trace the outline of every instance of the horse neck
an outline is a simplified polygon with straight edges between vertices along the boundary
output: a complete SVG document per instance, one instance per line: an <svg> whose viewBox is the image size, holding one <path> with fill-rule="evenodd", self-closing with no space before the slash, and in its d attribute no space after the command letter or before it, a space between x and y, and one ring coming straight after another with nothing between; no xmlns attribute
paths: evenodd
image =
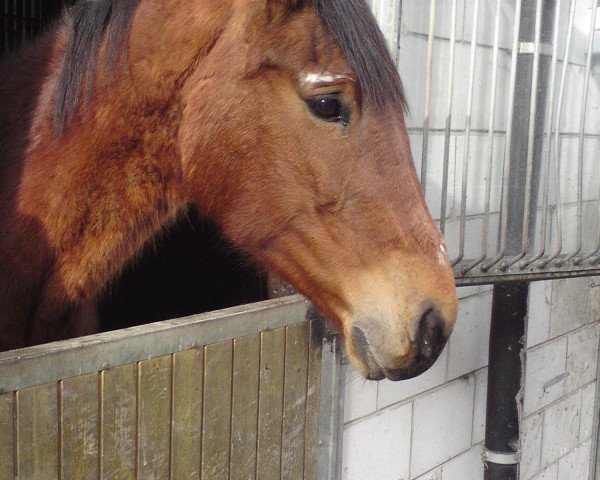
<svg viewBox="0 0 600 480"><path fill-rule="evenodd" d="M39 292L60 286L61 295L73 302L92 299L159 230L175 218L185 204L176 139L180 109L175 97L167 104L162 99L138 98L122 79L109 87L99 83L88 109L77 116L61 137L53 131L53 100L65 46L62 32L55 32L24 54L10 61L14 69L0 78L9 79L0 86L1 97L10 99L0 128L3 138L9 139L0 156L0 257L23 258L23 261L0 261L0 284L19 271L24 283L28 282L33 297L45 296ZM6 298L15 295L0 291L0 309L9 308Z"/></svg>

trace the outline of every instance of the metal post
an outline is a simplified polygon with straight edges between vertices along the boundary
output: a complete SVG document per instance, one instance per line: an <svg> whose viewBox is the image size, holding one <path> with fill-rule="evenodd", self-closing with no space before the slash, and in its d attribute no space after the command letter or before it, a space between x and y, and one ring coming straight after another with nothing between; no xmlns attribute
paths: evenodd
<svg viewBox="0 0 600 480"><path fill-rule="evenodd" d="M514 283L510 284L495 284L493 293L489 354L486 424L484 459L485 465L484 480L517 480L519 465L519 431L521 403L522 371L522 351L527 309L528 283Z"/></svg>

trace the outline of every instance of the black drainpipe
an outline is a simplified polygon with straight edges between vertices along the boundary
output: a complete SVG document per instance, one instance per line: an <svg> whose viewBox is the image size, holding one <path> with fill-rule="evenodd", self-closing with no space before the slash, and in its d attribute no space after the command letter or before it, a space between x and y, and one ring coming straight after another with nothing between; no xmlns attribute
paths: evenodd
<svg viewBox="0 0 600 480"><path fill-rule="evenodd" d="M539 25L541 48L544 52L539 58L537 86L532 85L535 65L533 51L536 34L536 14L537 0L522 0L515 86L516 91L513 108L511 145L509 145L511 161L508 173L508 202L506 214L508 236L506 242L506 259L518 258L524 243L530 243L535 234L535 211L538 195L543 144L547 86L551 58L545 53L552 41L555 0L545 0ZM520 437L519 433L521 404L523 346L525 330L525 319L527 312L528 282L494 284L489 353L486 428L484 459L484 480L519 480ZM529 150L533 149L530 184L526 186ZM529 137L530 122L534 122L535 136L531 145ZM530 212L525 211L525 194L530 196ZM528 216L533 220L528 223L528 231L524 232L524 219ZM532 104L532 88L536 88L537 96ZM536 116L532 119L530 113L535 106Z"/></svg>
<svg viewBox="0 0 600 480"><path fill-rule="evenodd" d="M494 284L492 309L489 354L486 423L484 459L485 464L484 480L518 480L520 447L519 428L521 407L522 367L522 358L529 283Z"/></svg>

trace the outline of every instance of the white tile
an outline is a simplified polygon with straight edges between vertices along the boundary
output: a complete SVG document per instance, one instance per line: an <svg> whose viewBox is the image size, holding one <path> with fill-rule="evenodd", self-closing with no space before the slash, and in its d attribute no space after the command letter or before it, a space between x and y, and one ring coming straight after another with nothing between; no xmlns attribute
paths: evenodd
<svg viewBox="0 0 600 480"><path fill-rule="evenodd" d="M494 289L492 285L477 285L473 286L462 286L457 288L457 295L459 299L465 298L473 296L479 295L486 292L490 292Z"/></svg>
<svg viewBox="0 0 600 480"><path fill-rule="evenodd" d="M344 428L342 467L343 471L342 476L343 480L363 480L367 479L390 480L408 480L409 472L411 421L412 405L408 404L401 407L389 410L350 425Z"/></svg>
<svg viewBox="0 0 600 480"><path fill-rule="evenodd" d="M505 135L494 135L492 145L488 134L471 133L469 143L469 151L465 152L465 136L460 136L456 141L456 162L455 205L454 210L459 212L462 192L462 172L466 159L468 167L466 209L466 215L476 215L485 213L487 173L489 162L492 163L490 191L490 212L500 212L500 204L505 142ZM464 158L468 153L468 159Z"/></svg>
<svg viewBox="0 0 600 480"><path fill-rule="evenodd" d="M419 376L413 379L396 382L384 380L377 383L377 408L381 409L392 404L402 401L443 384L445 380L448 352L448 348L446 347L434 365L428 370Z"/></svg>
<svg viewBox="0 0 600 480"><path fill-rule="evenodd" d="M482 480L484 471L482 454L483 456L483 446L480 444L473 447L466 452L454 458L446 463L442 466L442 480Z"/></svg>
<svg viewBox="0 0 600 480"><path fill-rule="evenodd" d="M567 339L564 337L544 344L526 352L524 414L528 415L540 409L561 397L564 391L567 345Z"/></svg>
<svg viewBox="0 0 600 480"><path fill-rule="evenodd" d="M523 480L527 480L539 472L540 468L542 441L543 413L537 413L523 420L521 428L521 443L522 455L520 467L520 473Z"/></svg>
<svg viewBox="0 0 600 480"><path fill-rule="evenodd" d="M424 34L428 34L429 30L430 3L422 0L404 0L402 3L402 14L401 18L403 30L414 33ZM436 21L434 33L438 37L449 38L452 26L451 23L452 0L436 0ZM456 27L457 37L460 38L463 28L463 16L459 14L464 10L464 0L458 0L457 5L457 23Z"/></svg>
<svg viewBox="0 0 600 480"><path fill-rule="evenodd" d="M590 314L590 292L589 279L584 278L576 278L553 281L555 304L552 314L550 330L550 338L575 330L588 322L588 318Z"/></svg>
<svg viewBox="0 0 600 480"><path fill-rule="evenodd" d="M597 215L598 207L597 202L585 201L582 206L582 214L581 216L584 220L582 224L582 252L588 252L596 248L597 238ZM562 207L563 236L562 251L564 253L573 252L577 245L578 238L576 234L578 221L577 205L572 204ZM556 332L555 336L576 329L584 323L589 321L588 315L583 312L585 314L566 318L562 316L558 318L564 320L564 324L561 329ZM578 311L589 307L589 299L584 303L577 306ZM551 237L554 238L555 233L551 230Z"/></svg>
<svg viewBox="0 0 600 480"><path fill-rule="evenodd" d="M595 406L596 388L596 381L582 389L581 418L579 437L580 443L590 438L593 434Z"/></svg>
<svg viewBox="0 0 600 480"><path fill-rule="evenodd" d="M443 480L442 475L442 469L443 468L439 467L433 470L422 475L414 479L415 480Z"/></svg>
<svg viewBox="0 0 600 480"><path fill-rule="evenodd" d="M344 421L349 422L373 413L377 410L377 382L367 380L362 377L349 366L347 365L345 369L346 384L345 385L344 412Z"/></svg>
<svg viewBox="0 0 600 480"><path fill-rule="evenodd" d="M492 296L489 292L480 296L468 298L461 300L458 317L454 330L449 340L449 352L447 378L452 379L474 371L486 366L488 361L490 322Z"/></svg>
<svg viewBox="0 0 600 480"><path fill-rule="evenodd" d="M564 457L559 460L558 465L558 480L582 480L589 479L590 471L591 440L588 441L580 445L574 450Z"/></svg>
<svg viewBox="0 0 600 480"><path fill-rule="evenodd" d="M550 319L551 315L552 297L552 281L541 281L530 283L528 304L527 327L527 348L537 345L549 339Z"/></svg>
<svg viewBox="0 0 600 480"><path fill-rule="evenodd" d="M480 0L478 24L478 32L477 39L478 43L489 46L493 46L494 42L494 37L496 6L497 2L493 0ZM514 27L515 9L515 2L501 2L500 17L499 42L500 48L511 50L512 46L512 39ZM474 14L474 0L466 0L464 36L470 40Z"/></svg>
<svg viewBox="0 0 600 480"><path fill-rule="evenodd" d="M568 375L566 381L566 391L570 392L592 381L596 378L598 366L599 324L594 324L568 335L567 366L566 370Z"/></svg>
<svg viewBox="0 0 600 480"><path fill-rule="evenodd" d="M544 467L552 463L573 449L578 443L580 419L581 399L581 392L578 392L548 407L545 412L544 417L542 448L542 460L541 465Z"/></svg>
<svg viewBox="0 0 600 480"><path fill-rule="evenodd" d="M474 388L474 382L473 375L451 383L436 391L418 398L414 403L413 430L411 462L411 475L416 477L430 470L451 458L469 449L471 440Z"/></svg>
<svg viewBox="0 0 600 480"><path fill-rule="evenodd" d="M483 441L485 438L486 406L488 378L488 370L485 368L475 373L475 388L474 407L473 426L472 443L476 444Z"/></svg>
<svg viewBox="0 0 600 480"><path fill-rule="evenodd" d="M467 218L465 224L465 243L464 247L465 255L465 259L474 259L479 256L482 250L482 237L481 233L484 225L484 220L481 216L480 217ZM456 258L459 251L460 229L460 223L458 218L452 218L447 222L445 236L447 248L451 259ZM499 213L491 213L489 219L489 232L498 232L499 218ZM497 251L497 235L491 234L488 238L488 245L487 252L490 254Z"/></svg>
<svg viewBox="0 0 600 480"><path fill-rule="evenodd" d="M579 138L575 136L573 137L566 137L561 140L561 200L565 203L577 202L578 188L578 172L577 163L579 155ZM582 188L582 194L583 200L590 200L598 198L598 187L600 180L597 174L598 141L596 138L589 138L584 141L582 164L583 171Z"/></svg>
<svg viewBox="0 0 600 480"><path fill-rule="evenodd" d="M595 285L590 287L590 303L591 305L589 318L590 322L595 322L600 321L600 284ZM598 277L594 277L594 282Z"/></svg>
<svg viewBox="0 0 600 480"><path fill-rule="evenodd" d="M441 215L441 207L444 159L444 146L446 141L444 134L430 133L428 141L427 180L426 193L426 200L432 216L437 221ZM449 137L449 152L448 197L446 214L446 218L454 214L452 209L454 202L452 197L454 180L454 167L455 159L454 155L455 147L455 136ZM422 143L423 136L420 134L411 134L411 145L415 167L420 175L421 167L423 146Z"/></svg>
<svg viewBox="0 0 600 480"><path fill-rule="evenodd" d="M558 478L558 463L554 463L535 476L530 479L533 480L567 480ZM583 480L585 479L580 479Z"/></svg>

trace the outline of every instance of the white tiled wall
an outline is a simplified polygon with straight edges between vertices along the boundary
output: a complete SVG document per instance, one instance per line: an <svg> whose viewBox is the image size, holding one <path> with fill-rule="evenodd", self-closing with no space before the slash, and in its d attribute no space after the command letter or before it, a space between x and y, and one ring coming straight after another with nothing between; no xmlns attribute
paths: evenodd
<svg viewBox="0 0 600 480"><path fill-rule="evenodd" d="M485 434L485 407L487 391L487 364L491 301L491 286L459 288L460 308L456 328L438 362L419 378L397 383L366 381L347 369L343 466L343 480L479 480L483 479L482 444ZM589 278L531 283L526 333L521 448L521 480L592 480L589 475L594 430L600 330L600 287L593 286ZM423 135L425 74L430 0L369 0L377 15L384 19L384 32L396 56L411 109L407 121L416 168L420 169ZM468 187L466 252L473 257L479 255L485 197L484 166L489 152L487 130L495 0L479 0L480 6L471 138L468 151L469 173ZM456 0L457 16L454 82L446 235L450 253L457 252L462 167L465 160L466 95L474 0ZM567 78L568 84L560 131L569 133L561 142L562 168L560 178L562 201L572 202L563 212L566 233L575 231L576 170L572 163L577 156L579 120L591 0L577 0L576 20ZM450 23L452 0L435 0L436 14L428 163L427 201L434 218L440 218L442 166L447 93ZM497 232L500 204L498 200L505 138L510 56L515 1L502 1L499 67L493 158L490 232ZM583 200L597 199L600 186L600 107L589 109L585 132L596 135L586 139L583 160ZM593 246L598 219L598 201L584 206L584 217L591 219L584 226L584 250ZM590 82L590 105L600 105L600 68L596 68ZM490 233L488 249L495 252L497 236ZM575 243L574 235L562 236L567 248ZM569 2L562 2L563 16L568 17ZM399 30L389 23L401 16ZM555 242L556 228L553 224L550 242ZM596 209L594 215L587 215L585 208ZM563 46L566 31L559 35Z"/></svg>
<svg viewBox="0 0 600 480"><path fill-rule="evenodd" d="M487 360L491 299L491 287L468 287L459 289L460 303L459 318L447 347L433 368L421 376L405 382L371 382L358 377L353 371L347 370L343 473L344 480L483 480L482 444L485 434L485 407L487 391ZM600 287L593 287L589 278L532 283L530 291L525 353L524 392L521 441L522 445L521 480L593 480L589 475L596 395L600 322Z"/></svg>

